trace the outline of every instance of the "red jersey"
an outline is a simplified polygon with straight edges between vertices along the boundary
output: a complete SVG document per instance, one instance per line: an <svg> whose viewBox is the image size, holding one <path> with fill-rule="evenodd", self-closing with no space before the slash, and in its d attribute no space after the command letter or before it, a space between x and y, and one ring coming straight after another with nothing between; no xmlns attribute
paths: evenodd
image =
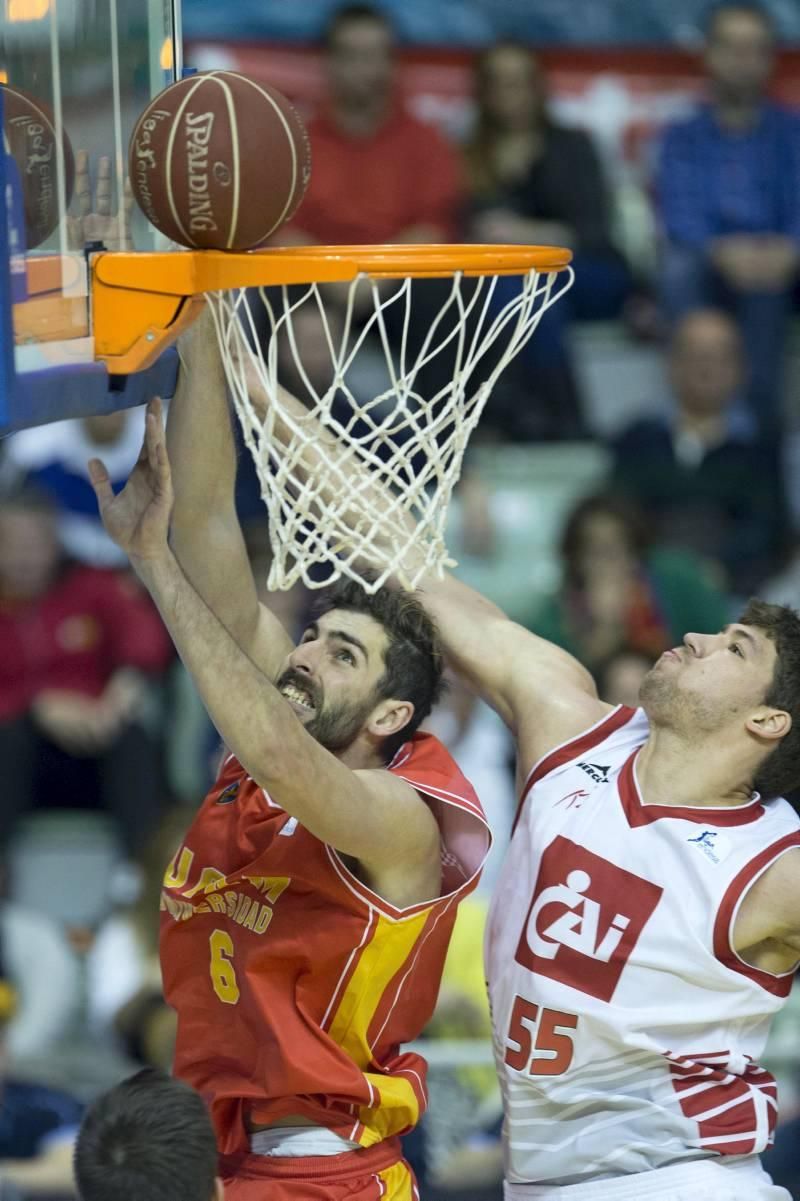
<svg viewBox="0 0 800 1201"><path fill-rule="evenodd" d="M392 242L408 227L430 224L440 230L439 241L450 241L456 234L464 196L460 160L456 150L437 129L420 121L397 104L382 126L370 137L352 137L338 128L330 114L323 112L307 125L314 158L310 182L301 209L287 228L295 227L322 244L378 243Z"/></svg>
<svg viewBox="0 0 800 1201"><path fill-rule="evenodd" d="M150 598L135 580L110 570L71 563L40 598L18 602L0 600L0 644L4 650L0 660L0 720L10 720L26 712L37 695L44 689L65 690L99 698L117 669L129 667L153 673L165 670L173 654L171 641Z"/></svg>
<svg viewBox="0 0 800 1201"><path fill-rule="evenodd" d="M231 755L164 877L161 959L165 996L178 1014L175 1072L203 1094L214 1121L221 1153L247 1150L247 1124L279 1123L283 1116L297 1113L365 1147L414 1127L426 1105L424 1059L400 1047L420 1034L432 1014L458 902L476 886L491 840L478 798L444 747L430 734L417 734L401 748L387 769L415 786L431 807L442 834L442 890L437 898L398 910L356 877L338 853L308 832L251 779Z"/></svg>

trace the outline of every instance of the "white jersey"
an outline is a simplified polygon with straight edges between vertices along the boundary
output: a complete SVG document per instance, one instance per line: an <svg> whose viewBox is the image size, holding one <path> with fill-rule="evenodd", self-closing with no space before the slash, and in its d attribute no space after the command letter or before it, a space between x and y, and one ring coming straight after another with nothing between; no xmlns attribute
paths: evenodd
<svg viewBox="0 0 800 1201"><path fill-rule="evenodd" d="M771 1020L790 992L792 972L778 976L747 966L731 947L731 932L742 899L753 882L783 853L800 846L800 819L784 799L725 808L644 805L636 783L635 759L649 732L645 713L620 706L584 734L549 754L533 768L522 795L515 830L494 898L487 931L487 971L495 1034L495 1051L505 1102L506 1179L511 1183L568 1184L635 1173L704 1156L742 1156L761 1152L771 1140L777 1105L775 1080L758 1065Z"/></svg>

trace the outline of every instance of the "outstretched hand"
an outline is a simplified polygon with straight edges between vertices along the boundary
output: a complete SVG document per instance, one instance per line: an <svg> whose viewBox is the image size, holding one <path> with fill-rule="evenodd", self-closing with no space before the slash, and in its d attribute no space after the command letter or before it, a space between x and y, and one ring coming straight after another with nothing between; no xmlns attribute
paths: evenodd
<svg viewBox="0 0 800 1201"><path fill-rule="evenodd" d="M105 464L100 459L92 459L88 465L90 479L97 498L101 517L107 533L121 549L125 551L136 567L151 562L167 553L170 518L173 505L173 494L170 466L167 454L161 401L155 398L147 407L145 435L141 453L123 490L115 496Z"/></svg>

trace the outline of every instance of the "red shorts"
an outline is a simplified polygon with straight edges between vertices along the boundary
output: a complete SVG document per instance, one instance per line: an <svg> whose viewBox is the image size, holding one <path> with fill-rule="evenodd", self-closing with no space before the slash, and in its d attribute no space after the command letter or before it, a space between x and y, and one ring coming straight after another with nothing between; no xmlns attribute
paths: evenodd
<svg viewBox="0 0 800 1201"><path fill-rule="evenodd" d="M296 1158L250 1155L222 1160L221 1169L225 1187L225 1201L420 1201L412 1170L401 1158L399 1146L393 1139L366 1149L337 1155Z"/></svg>

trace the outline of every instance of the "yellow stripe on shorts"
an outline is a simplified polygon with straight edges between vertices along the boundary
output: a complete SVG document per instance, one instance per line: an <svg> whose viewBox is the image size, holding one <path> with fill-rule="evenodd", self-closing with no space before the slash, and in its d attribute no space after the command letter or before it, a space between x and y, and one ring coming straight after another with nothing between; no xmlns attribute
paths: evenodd
<svg viewBox="0 0 800 1201"><path fill-rule="evenodd" d="M386 1169L378 1174L379 1178L383 1185L385 1190L381 1195L381 1201L415 1201L417 1195L413 1185L413 1176L405 1163L399 1162Z"/></svg>

